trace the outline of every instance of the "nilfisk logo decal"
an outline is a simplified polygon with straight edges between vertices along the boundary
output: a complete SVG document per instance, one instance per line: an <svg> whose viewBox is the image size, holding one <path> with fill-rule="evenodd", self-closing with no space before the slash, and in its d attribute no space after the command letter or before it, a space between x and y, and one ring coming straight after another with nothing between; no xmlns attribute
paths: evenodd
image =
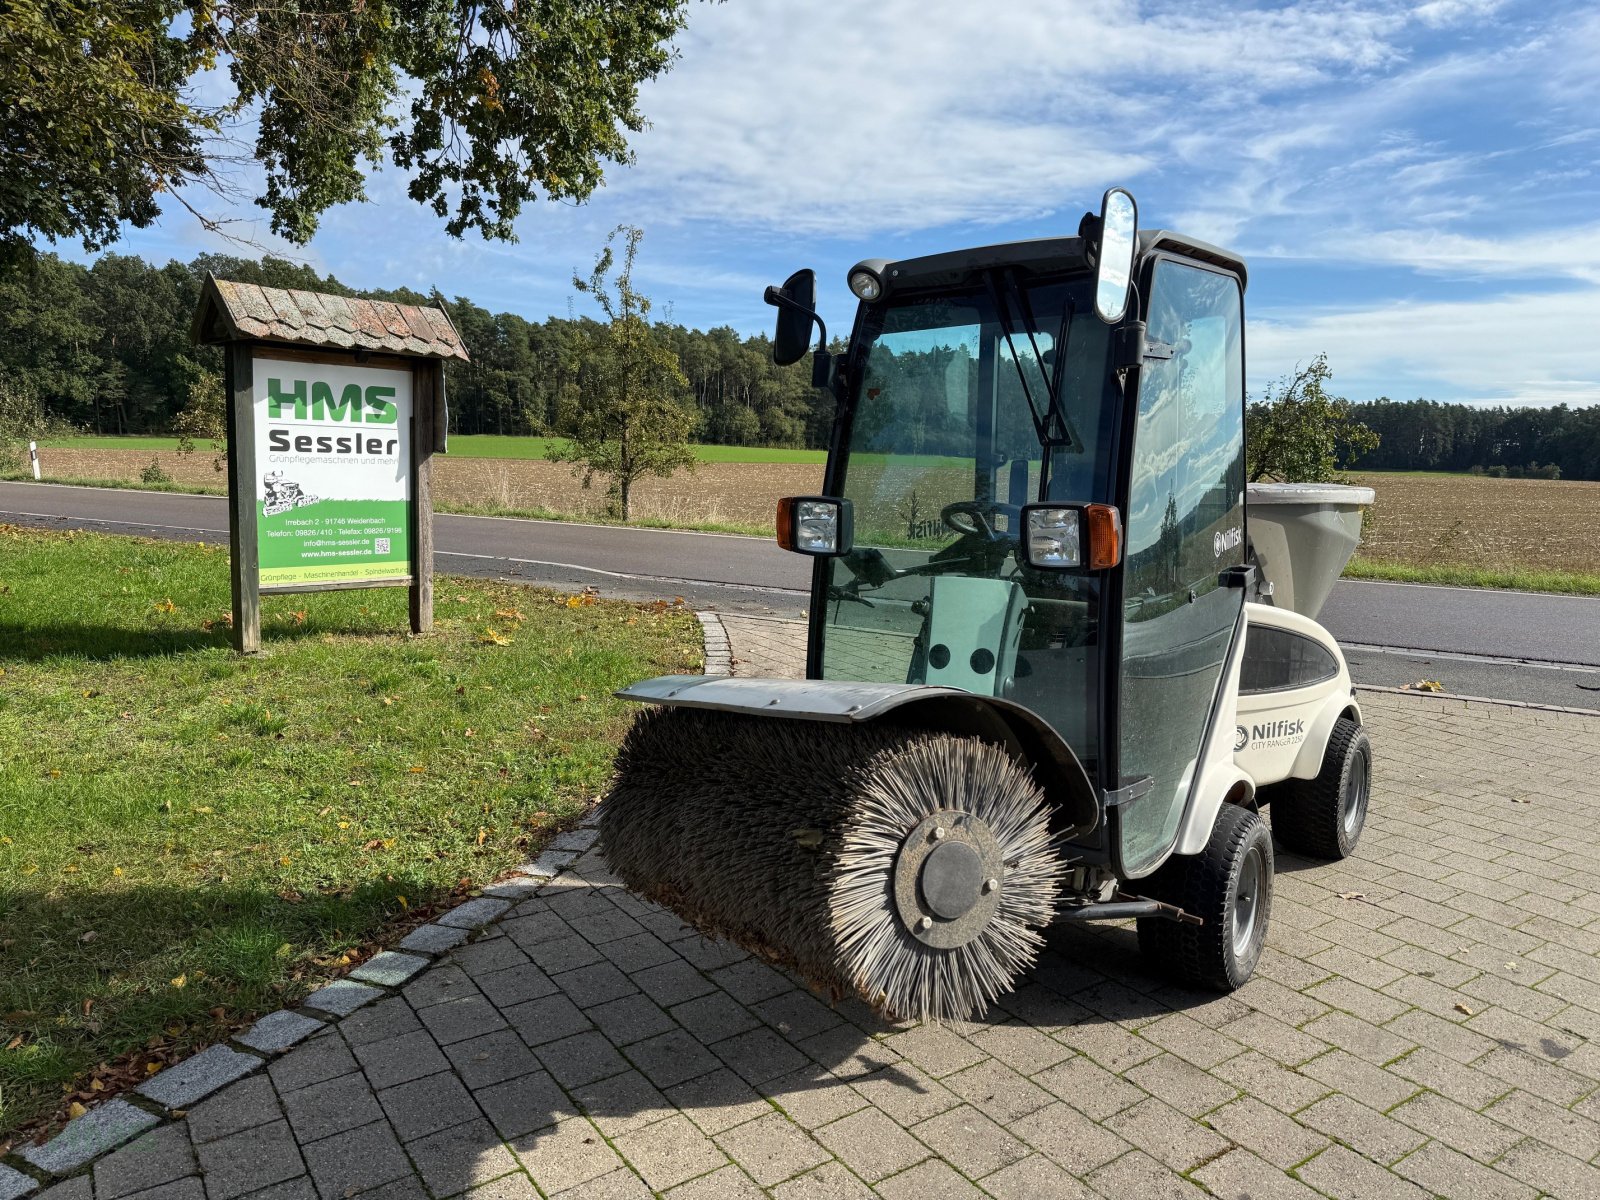
<svg viewBox="0 0 1600 1200"><path fill-rule="evenodd" d="M1240 546L1243 541L1243 535L1242 528L1237 526L1226 530L1217 532L1213 539L1214 556L1220 557L1226 552Z"/></svg>
<svg viewBox="0 0 1600 1200"><path fill-rule="evenodd" d="M1235 746L1236 753L1245 749L1260 750L1287 748L1299 744L1305 736L1305 720L1298 718L1292 720L1284 719L1270 722L1237 726Z"/></svg>

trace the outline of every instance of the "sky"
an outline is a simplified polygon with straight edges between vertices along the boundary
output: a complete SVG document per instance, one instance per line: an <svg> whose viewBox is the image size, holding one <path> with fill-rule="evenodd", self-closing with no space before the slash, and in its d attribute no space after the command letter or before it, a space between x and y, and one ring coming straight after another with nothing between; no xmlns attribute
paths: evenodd
<svg viewBox="0 0 1600 1200"><path fill-rule="evenodd" d="M1284 5L1087 0L811 2L732 0L692 5L674 69L643 89L641 106L652 126L633 140L637 163L608 169L607 184L586 206L541 202L524 210L515 244L450 239L436 218L404 197L404 176L390 168L370 179L371 203L332 210L307 248L275 242L247 200L234 212L260 244L358 287L433 287L536 320L573 311L572 270L589 266L609 230L626 221L646 230L635 281L654 297L657 314L688 325L758 332L772 323L760 291L803 265L819 271L819 305L832 333L847 333L855 304L844 283L851 263L1073 232L1109 185L1125 185L1138 198L1141 227L1174 229L1233 249L1249 261L1247 356L1251 393L1326 351L1337 394L1538 405L1600 403L1600 9L1577 0L1352 0ZM225 247L174 204L155 228L129 231L117 250L159 261Z"/></svg>

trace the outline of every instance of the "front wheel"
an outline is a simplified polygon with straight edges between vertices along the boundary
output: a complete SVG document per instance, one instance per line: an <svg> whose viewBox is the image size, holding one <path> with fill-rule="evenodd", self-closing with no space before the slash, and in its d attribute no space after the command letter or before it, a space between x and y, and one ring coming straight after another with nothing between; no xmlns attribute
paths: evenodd
<svg viewBox="0 0 1600 1200"><path fill-rule="evenodd" d="M1198 855L1172 858L1140 890L1200 918L1203 924L1180 923L1161 918L1143 918L1137 923L1140 948L1156 965L1183 984L1231 992L1247 982L1263 951L1270 915L1274 866L1271 838L1265 823L1253 812L1232 804L1222 805L1207 844Z"/></svg>
<svg viewBox="0 0 1600 1200"><path fill-rule="evenodd" d="M1273 830L1284 847L1309 857L1331 860L1344 859L1354 852L1366 819L1370 799L1372 755L1370 741L1362 726L1347 718L1339 718L1331 732L1318 776L1311 780L1291 779L1274 786L1270 793Z"/></svg>

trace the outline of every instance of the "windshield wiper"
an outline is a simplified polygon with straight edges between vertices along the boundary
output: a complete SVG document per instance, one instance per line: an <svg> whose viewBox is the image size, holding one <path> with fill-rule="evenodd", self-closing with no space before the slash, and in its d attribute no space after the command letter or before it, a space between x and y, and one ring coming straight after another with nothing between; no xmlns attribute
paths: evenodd
<svg viewBox="0 0 1600 1200"><path fill-rule="evenodd" d="M995 278L1002 272L990 271L984 277L1003 332L1046 462L1052 450L1071 448L1078 444L1060 402L1061 387L1075 304L1069 296L1063 312L1062 325L1057 337L1054 367L1048 371L1037 343L1037 324L1030 305L1011 272L1004 272L1006 289L1023 321L1023 328L1041 380L1045 383L1046 408L1042 417L1035 402L1014 341L1015 325L1010 307Z"/></svg>

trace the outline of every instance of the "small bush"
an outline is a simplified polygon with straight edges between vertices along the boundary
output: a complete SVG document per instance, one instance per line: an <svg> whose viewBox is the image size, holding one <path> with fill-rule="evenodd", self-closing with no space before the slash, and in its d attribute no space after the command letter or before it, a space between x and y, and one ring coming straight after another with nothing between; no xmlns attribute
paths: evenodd
<svg viewBox="0 0 1600 1200"><path fill-rule="evenodd" d="M1500 479L1508 478L1508 471L1505 466L1496 464L1491 466L1486 469L1485 473L1488 477Z"/></svg>
<svg viewBox="0 0 1600 1200"><path fill-rule="evenodd" d="M173 482L173 478L161 465L158 458L153 457L151 461L141 472L141 480L146 484L156 485L161 484L169 484Z"/></svg>

